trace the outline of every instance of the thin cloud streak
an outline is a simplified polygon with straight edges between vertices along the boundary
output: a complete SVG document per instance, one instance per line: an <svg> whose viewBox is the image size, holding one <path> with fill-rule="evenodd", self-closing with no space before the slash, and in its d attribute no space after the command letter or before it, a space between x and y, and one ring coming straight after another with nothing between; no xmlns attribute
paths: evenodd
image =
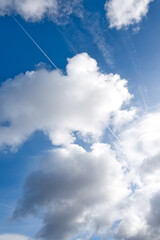
<svg viewBox="0 0 160 240"><path fill-rule="evenodd" d="M38 44L27 31L20 23L12 14L12 17L14 20L19 26L23 31L30 39L36 46L47 59L52 65L53 67L59 71L58 67L55 65L55 64L43 50Z"/></svg>
<svg viewBox="0 0 160 240"><path fill-rule="evenodd" d="M7 204L0 203L0 207L11 209L15 209L13 207Z"/></svg>
<svg viewBox="0 0 160 240"><path fill-rule="evenodd" d="M111 127L107 127L107 128L110 132L116 139L120 144L120 140L116 135L110 128Z"/></svg>

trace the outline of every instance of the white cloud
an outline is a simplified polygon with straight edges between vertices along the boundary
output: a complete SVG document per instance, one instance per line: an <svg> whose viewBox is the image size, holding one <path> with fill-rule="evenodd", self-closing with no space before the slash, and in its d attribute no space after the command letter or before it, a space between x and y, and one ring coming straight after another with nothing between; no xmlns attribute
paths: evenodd
<svg viewBox="0 0 160 240"><path fill-rule="evenodd" d="M117 29L121 29L122 27L126 27L132 24L139 23L143 17L147 14L150 2L154 1L152 0L128 0L130 1L122 0L110 0L106 2L105 7L106 11L106 15L109 21L110 25L111 28L116 27Z"/></svg>
<svg viewBox="0 0 160 240"><path fill-rule="evenodd" d="M7 145L16 146L24 142L30 134L37 130L41 130L48 134L52 142L57 145L62 144L69 144L75 140L74 131L78 131L80 136L85 139L89 138L96 142L102 134L104 129L109 125L113 114L120 110L123 104L128 103L132 96L130 95L126 86L127 82L118 75L108 74L102 74L98 69L96 61L88 56L85 52L67 60L68 62L66 69L67 71L67 75L62 75L56 70L49 71L45 69L29 72L19 75L12 80L10 79L3 83L0 89L0 146ZM8 122L8 127L4 124Z"/></svg>
<svg viewBox="0 0 160 240"><path fill-rule="evenodd" d="M13 14L13 13L18 14L27 21L38 21L42 20L46 16L54 20L58 23L60 22L60 18L66 18L73 13L78 15L82 14L80 12L80 8L81 0L69 0L66 2L62 0L33 0L0 0L0 16Z"/></svg>
<svg viewBox="0 0 160 240"><path fill-rule="evenodd" d="M45 14L50 15L51 15L56 11L57 5L57 1L55 0L19 0L15 0L14 2L16 11L26 20L27 20L31 19L32 21L36 20L40 20Z"/></svg>
<svg viewBox="0 0 160 240"><path fill-rule="evenodd" d="M119 136L120 140L120 147L127 158L128 164L128 168L130 171L130 175L132 183L132 187L133 191L131 195L123 205L121 217L121 221L118 227L115 232L115 238L119 240L121 239L132 240L144 240L142 239L150 240L148 239L159 240L159 234L160 210L158 203L159 201L160 191L160 152L159 148L160 144L160 129L159 125L160 117L160 111L155 111L157 112L150 113L140 117L133 123Z"/></svg>
<svg viewBox="0 0 160 240"><path fill-rule="evenodd" d="M15 12L19 14L26 20L40 20L45 14L49 15L54 13L56 11L57 5L57 1L55 0L15 0L11 0L3 1L5 0L0 0L0 15L11 14L9 13Z"/></svg>
<svg viewBox="0 0 160 240"><path fill-rule="evenodd" d="M160 124L159 126L160 118L160 112L158 111L156 112L145 114L146 115L140 117L133 123L124 131L119 136L121 142L120 147L125 154L127 155L129 163L138 166L140 166L144 160L148 158L156 155L159 153L160 139Z"/></svg>
<svg viewBox="0 0 160 240"><path fill-rule="evenodd" d="M115 235L115 239L122 240L120 239L133 240L144 240L142 239L151 240L149 239L158 240L159 238L159 230L160 216L159 199L160 193L160 189L158 186L160 182L157 182L157 188L153 187L156 180L156 178L155 177L155 181L149 184L147 184L143 183L143 185L135 191L135 193L128 199L124 208L123 209L120 223L118 227L115 231L114 233Z"/></svg>
<svg viewBox="0 0 160 240"><path fill-rule="evenodd" d="M2 234L4 235L0 235L0 240L31 240L31 238L25 236L14 234Z"/></svg>
<svg viewBox="0 0 160 240"><path fill-rule="evenodd" d="M68 240L81 234L86 232L90 235L95 234L93 233L100 234L105 233L112 225L117 218L118 212L118 204L129 194L127 177L124 173L122 164L116 160L116 156L114 151L110 149L109 145L99 143L92 146L92 152L86 152L83 148L76 145L70 145L66 148L56 149L50 152L42 162L38 170L30 174L26 180L24 187L24 193L21 199L19 200L18 205L14 213L15 218L23 217L28 214L40 214L41 210L46 212L44 215L44 225L37 235L37 239L44 239L48 240L55 239Z"/></svg>
<svg viewBox="0 0 160 240"><path fill-rule="evenodd" d="M54 239L69 240L81 234L88 234L86 239L95 234L105 235L107 230L110 231L112 226L115 239L122 240L159 240L160 210L159 204L160 198L160 111L150 113L137 117L136 109L132 107L128 110L125 106L132 97L127 88L127 82L118 75L105 74L100 71L95 60L84 53L67 60L66 76L56 70L51 71L44 69L28 72L17 76L4 82L0 88L0 148L7 145L15 147L22 143L33 133L38 129L48 135L53 144L58 145L62 143L63 147L50 151L37 170L29 175L25 182L23 194L14 212L14 218L20 218L30 214L43 217L43 226L36 235L37 239L53 240ZM14 11L19 14L27 21L40 21L44 16L55 17L63 5L55 0L27 1L10 0L6 1L0 0L0 15L10 14ZM126 1L110 0L105 6L111 27L121 28L140 21L147 13L150 0ZM93 144L90 153L77 145L73 144L77 134L85 141L97 142L104 133L105 128L111 126L116 130L121 131L118 137L121 141L115 145L115 150L111 149L109 145L100 143ZM0 235L0 240L30 240L29 237L12 234ZM71 15L74 4L80 2L75 0L72 5L67 5L62 14Z"/></svg>
<svg viewBox="0 0 160 240"><path fill-rule="evenodd" d="M131 107L129 110L123 109L125 110L119 110L114 114L113 118L112 122L113 120L113 124L115 131L122 128L123 127L134 120L136 117L137 119L137 109L135 107Z"/></svg>
<svg viewBox="0 0 160 240"><path fill-rule="evenodd" d="M140 232L144 230L145 224L139 216L133 212L128 212L127 216L125 216L123 220L119 225L117 230L116 231L115 235L116 239L127 239L125 240L131 239L135 239L134 237L138 235L139 233Z"/></svg>
<svg viewBox="0 0 160 240"><path fill-rule="evenodd" d="M41 164L38 170L27 177L24 187L24 193L18 204L14 214L15 218L23 217L29 214L33 214L39 216L43 213L43 225L36 238L48 240L57 239L67 240L79 234L88 233L88 237L94 234L105 234L116 221L120 221L114 231L115 239L138 240L148 239L159 240L159 227L160 212L158 203L160 194L160 124L160 112L158 111L137 116L135 108L125 108L124 104L129 102L131 97L126 86L126 80L121 80L118 75L100 73L95 60L84 53L67 60L66 76L56 70L51 71L44 69L25 73L3 83L0 89L0 143L1 147L6 144L14 147L26 140L28 136L37 130L41 130L48 135L54 144L64 144L65 146L51 151ZM108 145L99 143L93 145L89 153L81 147L72 143L78 133L85 141L90 136L95 143L102 136L106 127L111 125L120 132L118 136L120 141L113 152Z"/></svg>
<svg viewBox="0 0 160 240"><path fill-rule="evenodd" d="M5 0L7 1L0 0L0 16L2 16L9 13L11 8L12 8L12 0Z"/></svg>
<svg viewBox="0 0 160 240"><path fill-rule="evenodd" d="M51 151L38 169L27 177L24 187L24 192L14 213L15 218L23 217L29 214L40 216L43 212L43 226L36 236L39 239L51 240L56 239L68 240L79 234L88 233L88 238L95 233L105 236L107 230L110 231L110 227L119 221L113 232L115 239L138 240L159 240L159 227L160 212L158 203L160 194L160 124L160 112L158 111L139 116L136 115L136 109L132 107L128 110L124 108L123 104L128 102L131 97L126 86L126 80L121 80L118 75L104 74L99 71L96 61L84 53L69 59L66 69L66 75L62 75L58 70L50 71L44 69L19 75L15 79L6 81L0 88L0 119L1 127L0 143L15 146L21 143L32 133L37 130L41 130L48 135L54 144L64 144L65 146ZM108 145L99 143L93 145L90 152L85 151L82 147L73 144L75 136L74 131L78 132L84 141L89 135L93 137L93 141L99 141L99 137L104 133L104 128L111 125L120 132L118 136L120 142L115 145L115 151L111 150Z"/></svg>
<svg viewBox="0 0 160 240"><path fill-rule="evenodd" d="M105 230L109 230L115 221L121 221L113 231L115 239L119 240L123 239L130 240L159 240L159 234L160 210L159 206L160 192L160 153L157 142L157 149L153 148L159 136L158 126L159 118L159 112L147 114L146 115L136 121L136 123L129 125L128 130L124 131L123 136L127 137L126 141L132 142L132 146L129 150L128 161L127 173L125 166L121 163L124 161L123 156L118 156L118 162L115 155L119 153L110 149L108 145L104 144L95 144L91 152L87 152L77 145L70 145L66 148L53 150L41 165L39 169L28 177L24 187L24 193L15 212L15 217L21 217L30 213L34 214L45 207L47 211L44 218L44 225L37 236L49 240L56 236L56 238L69 239L79 233L83 233L88 231L89 237L93 234L101 234L105 236ZM137 144L143 145L134 156L131 157ZM129 127L133 131L130 136L128 135ZM149 145L150 143L151 149L144 151ZM152 131L150 139L146 136ZM55 228L57 229L56 233L51 230ZM38 189L38 185L45 186ZM62 235L58 235L60 230ZM136 159L137 154L140 157ZM136 161L133 165L133 159ZM65 229L62 233L61 229Z"/></svg>

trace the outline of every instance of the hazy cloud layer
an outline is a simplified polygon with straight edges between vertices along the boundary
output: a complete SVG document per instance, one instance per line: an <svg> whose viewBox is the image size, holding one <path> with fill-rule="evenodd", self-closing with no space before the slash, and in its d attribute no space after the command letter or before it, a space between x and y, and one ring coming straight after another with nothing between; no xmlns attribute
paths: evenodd
<svg viewBox="0 0 160 240"><path fill-rule="evenodd" d="M25 236L13 234L2 234L4 235L0 235L0 240L33 240L30 238Z"/></svg>
<svg viewBox="0 0 160 240"><path fill-rule="evenodd" d="M110 25L111 28L116 27L117 29L121 29L122 27L126 27L132 24L139 23L142 19L147 14L150 2L154 1L152 0L128 0L130 1L122 0L110 0L106 2L105 7L106 11L106 15L109 21Z"/></svg>
<svg viewBox="0 0 160 240"><path fill-rule="evenodd" d="M128 103L132 96L129 93L126 85L127 81L123 79L118 75L108 74L104 74L99 71L96 61L88 56L85 52L67 60L69 61L66 68L67 74L65 75L56 70L49 71L45 69L29 72L19 75L12 80L10 79L3 83L0 89L0 146L7 145L14 147L24 142L30 134L37 130L41 130L49 136L54 145L67 144L75 141L74 131L78 132L79 136L87 141L97 141L102 134L104 129L110 124L111 118L125 103Z"/></svg>

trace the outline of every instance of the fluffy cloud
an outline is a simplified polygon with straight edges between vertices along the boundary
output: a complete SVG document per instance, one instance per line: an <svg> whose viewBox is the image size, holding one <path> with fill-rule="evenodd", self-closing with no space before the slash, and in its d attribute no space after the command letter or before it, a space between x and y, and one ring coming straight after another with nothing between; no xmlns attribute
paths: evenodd
<svg viewBox="0 0 160 240"><path fill-rule="evenodd" d="M29 19L34 21L36 20L40 20L45 14L49 15L53 14L56 10L57 6L57 1L55 0L38 0L40 1L34 0L8 0L6 1L0 0L0 14L2 15L9 14L15 11L17 13L21 15L25 20L29 20Z"/></svg>
<svg viewBox="0 0 160 240"><path fill-rule="evenodd" d="M115 238L116 239L120 240L124 239L129 240L144 240L144 239L148 240L152 239L154 240L158 240L159 238L159 231L160 215L159 200L160 192L160 188L155 193L155 189L153 185L153 190L151 185L150 183L150 186L145 185L137 190L136 191L132 196L132 197L128 199L127 204L123 210L120 223L118 227L114 232Z"/></svg>
<svg viewBox="0 0 160 240"><path fill-rule="evenodd" d="M147 14L149 5L153 0L132 0L128 1L124 0L110 0L106 2L105 7L106 11L107 11L106 15L109 20L111 28L116 27L117 29L121 29L122 27L126 27L132 24L134 24L140 22L143 17Z"/></svg>
<svg viewBox="0 0 160 240"><path fill-rule="evenodd" d="M15 146L20 144L31 134L37 130L41 130L48 134L54 145L67 144L74 142L75 137L74 133L78 131L79 136L86 140L89 139L95 141L103 134L103 130L109 125L112 115L121 109L122 105L129 102L132 96L130 95L126 86L127 81L120 79L119 75L108 74L104 74L99 71L96 61L88 56L85 52L67 60L69 61L66 68L67 74L65 75L56 70L49 71L45 69L29 72L19 75L12 80L10 79L3 83L0 89L0 146L6 145Z"/></svg>
<svg viewBox="0 0 160 240"><path fill-rule="evenodd" d="M46 16L58 22L58 19L62 18L66 18L74 12L74 13L79 15L80 13L80 8L81 0L68 0L67 3L65 1L61 0L11 0L0 0L0 16L7 15L5 14L11 15L9 14L15 13L20 15L27 21L39 21L44 17Z"/></svg>
<svg viewBox="0 0 160 240"><path fill-rule="evenodd" d="M159 220L160 212L158 203L160 194L160 125L160 112L158 111L137 116L135 108L124 108L131 98L126 85L126 80L122 80L118 75L101 73L95 60L84 53L69 59L66 68L66 74L62 74L60 71L43 69L22 74L3 83L0 89L0 145L16 146L26 140L28 136L39 129L49 136L53 144L65 146L50 151L37 170L29 175L25 182L23 194L14 212L14 218L23 218L29 214L33 214L42 217L43 225L35 238L48 240L57 239L68 240L83 233L89 240L92 235L104 235L113 228L114 239L139 240L147 239L159 240ZM77 136L86 141L98 142L105 129L110 125L120 132L118 136L119 140L112 151L107 144L98 143L94 144L89 152L77 145L73 144Z"/></svg>
<svg viewBox="0 0 160 240"><path fill-rule="evenodd" d="M0 240L14 240L12 239L17 240L31 240L31 238L25 236L13 234L3 234L5 235L0 235Z"/></svg>
<svg viewBox="0 0 160 240"><path fill-rule="evenodd" d="M137 118L137 109L134 107L132 107L128 110L125 109L116 111L113 117L112 122L115 131L119 129L121 130L121 128L125 126L126 125L127 125L135 119Z"/></svg>
<svg viewBox="0 0 160 240"><path fill-rule="evenodd" d="M146 114L143 116L141 116L124 131L119 136L121 143L120 142L120 147L127 157L130 165L131 164L132 164L137 166L142 164L142 162L148 158L155 156L159 153L160 139L160 124L159 126L160 118L160 112L156 110L156 112Z"/></svg>
<svg viewBox="0 0 160 240"><path fill-rule="evenodd" d="M120 239L135 240L139 239L143 239L150 240L148 239L159 240L159 228L160 210L159 206L160 186L160 152L159 148L160 144L160 129L159 124L160 116L160 112L156 111L145 115L136 120L134 124L133 123L119 136L120 140L120 148L124 150L122 150L128 163L128 167L133 174L130 174L132 185L132 194L128 199L123 205L124 207L122 212L120 224L119 225L115 232L115 238L119 240Z"/></svg>
<svg viewBox="0 0 160 240"><path fill-rule="evenodd" d="M119 202L127 196L130 192L128 188L127 175L124 173L122 164L116 160L115 152L110 149L109 145L99 143L92 146L92 152L86 152L83 148L76 145L70 145L66 148L61 148L51 151L48 155L42 162L38 170L30 174L26 180L24 187L24 193L22 197L19 201L16 209L14 213L14 218L18 218L23 217L28 214L40 214L41 211L44 212L44 225L37 235L37 239L44 239L48 240L55 239L68 240L83 233L94 234L101 234L106 232L107 228L111 227L115 220L117 220L118 206Z"/></svg>
<svg viewBox="0 0 160 240"><path fill-rule="evenodd" d="M51 71L44 69L25 73L3 83L0 89L0 132L0 146L7 145L16 146L26 140L28 136L37 130L41 130L50 137L53 144L61 144L65 146L50 151L37 170L29 175L25 182L23 194L17 205L13 215L14 219L22 218L32 213L43 219L43 225L35 238L48 240L57 239L68 240L81 234L88 237L81 237L81 239L89 239L93 235L100 235L104 237L113 226L114 239L141 240L159 240L159 227L160 212L158 203L160 194L160 124L160 112L158 111L139 116L136 113L136 109L132 107L128 110L124 106L131 98L126 85L126 80L121 80L118 75L100 73L95 60L84 53L67 60L66 76L55 69ZM120 142L115 144L113 150L106 144L98 143L94 144L89 152L77 145L73 144L76 137L80 137L87 141L91 140L96 143L103 134L105 129L110 125L120 132L118 136Z"/></svg>

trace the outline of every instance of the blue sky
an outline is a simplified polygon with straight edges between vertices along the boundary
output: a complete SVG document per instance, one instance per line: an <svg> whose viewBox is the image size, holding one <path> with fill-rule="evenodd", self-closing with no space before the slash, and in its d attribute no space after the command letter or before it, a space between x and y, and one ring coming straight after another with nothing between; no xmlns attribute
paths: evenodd
<svg viewBox="0 0 160 240"><path fill-rule="evenodd" d="M160 197L160 154L159 150L160 138L160 129L159 125L160 115L159 107L160 99L159 91L160 61L160 32L159 28L160 16L160 1L143 1L133 0L129 3L125 0L79 0L75 1L51 0L30 1L0 0L0 179L0 240L54 240L98 240L105 239L124 240L149 239L158 240L159 236L160 210L158 202ZM20 24L34 40L36 45L22 29ZM51 59L59 70L55 69L47 58ZM37 48L36 43L44 51L45 55Z"/></svg>

